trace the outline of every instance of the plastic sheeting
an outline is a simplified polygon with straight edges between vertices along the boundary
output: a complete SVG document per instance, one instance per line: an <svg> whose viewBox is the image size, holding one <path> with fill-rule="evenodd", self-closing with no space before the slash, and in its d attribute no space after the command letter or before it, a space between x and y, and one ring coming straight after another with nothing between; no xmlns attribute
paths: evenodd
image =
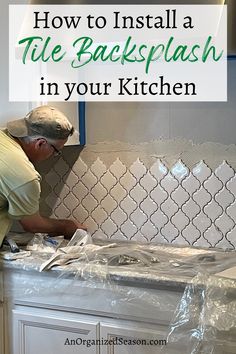
<svg viewBox="0 0 236 354"><path fill-rule="evenodd" d="M236 353L236 281L212 275L202 274L199 273L186 288L176 310L175 315L171 323L167 340L168 342L168 347L162 348L162 352L167 354L172 350L178 350L181 346L183 354L221 354Z"/></svg>
<svg viewBox="0 0 236 354"><path fill-rule="evenodd" d="M19 280L14 289L9 285L9 295L16 290L18 297L26 297L28 301L39 296L51 298L55 295L74 307L73 303L80 295L80 302L87 297L99 304L92 304L98 314L100 301L102 305L104 293L109 299L109 303L103 305L103 311L113 313L115 317L133 314L138 318L146 316L144 320L155 323L157 318L165 324L170 323L166 332L167 345L158 348L158 352L166 354L236 354L236 281L215 275L216 273L236 265L235 251L223 252L212 250L204 250L187 247L173 247L165 245L153 245L130 243L123 243L93 244L90 236L80 232L64 247L52 247L52 253L43 252L44 235L41 240L37 234L36 242L42 252L33 252L28 258L15 260L15 267L29 271L34 270L44 272L45 277L29 277L21 274ZM47 238L46 248L50 242ZM122 283L130 284L125 287ZM178 290L178 297L174 291ZM36 245L31 242L31 247Z"/></svg>

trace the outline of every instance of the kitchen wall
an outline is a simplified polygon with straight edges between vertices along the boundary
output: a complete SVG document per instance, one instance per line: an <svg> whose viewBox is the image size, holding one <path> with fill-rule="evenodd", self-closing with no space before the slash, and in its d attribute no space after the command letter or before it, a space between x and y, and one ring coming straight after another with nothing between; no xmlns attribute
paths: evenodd
<svg viewBox="0 0 236 354"><path fill-rule="evenodd" d="M230 248L236 247L236 178L235 174L236 164L236 148L235 144L236 130L236 61L229 61L229 99L227 103L132 103L87 103L86 117L88 145L83 149L78 146L65 147L62 159L48 161L39 167L43 176L42 212L57 217L74 217L85 223L94 237L182 244L190 244L196 246Z"/></svg>
<svg viewBox="0 0 236 354"><path fill-rule="evenodd" d="M200 143L208 141L225 144L234 144L236 141L236 120L235 111L236 105L235 101L236 97L236 61L228 61L228 102L190 103L121 103L91 103L87 105L87 139L88 143L94 143L107 140L119 140L133 143L154 140L160 137L171 139L177 137L181 137L192 140L195 143Z"/></svg>

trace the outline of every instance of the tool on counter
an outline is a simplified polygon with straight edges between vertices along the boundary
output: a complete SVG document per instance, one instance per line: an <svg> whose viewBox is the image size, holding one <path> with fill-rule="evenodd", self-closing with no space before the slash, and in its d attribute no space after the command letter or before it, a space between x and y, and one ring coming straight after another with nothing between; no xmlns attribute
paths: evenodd
<svg viewBox="0 0 236 354"><path fill-rule="evenodd" d="M20 252L20 250L15 241L10 238L6 237L5 238L3 242L3 244L9 246L12 253L16 253Z"/></svg>
<svg viewBox="0 0 236 354"><path fill-rule="evenodd" d="M7 251L0 252L0 258L10 261L19 260L17 259L22 259L31 255L31 252L27 251L22 251L18 246L14 240L8 236L6 236L3 242L3 245L6 245L10 247L10 251L11 252Z"/></svg>

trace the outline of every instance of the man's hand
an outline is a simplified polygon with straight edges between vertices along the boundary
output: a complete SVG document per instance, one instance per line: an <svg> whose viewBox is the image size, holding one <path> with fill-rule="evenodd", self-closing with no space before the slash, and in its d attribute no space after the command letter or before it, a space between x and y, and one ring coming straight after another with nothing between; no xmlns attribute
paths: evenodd
<svg viewBox="0 0 236 354"><path fill-rule="evenodd" d="M55 219L43 217L38 213L22 218L20 222L25 231L35 233L47 233L54 236L63 235L66 239L71 238L77 229L81 229L86 230L86 226L82 224L75 220L59 219Z"/></svg>
<svg viewBox="0 0 236 354"><path fill-rule="evenodd" d="M79 229L87 230L86 226L82 224L75 220L64 220L65 224L64 237L68 239L69 238L71 238L78 228Z"/></svg>

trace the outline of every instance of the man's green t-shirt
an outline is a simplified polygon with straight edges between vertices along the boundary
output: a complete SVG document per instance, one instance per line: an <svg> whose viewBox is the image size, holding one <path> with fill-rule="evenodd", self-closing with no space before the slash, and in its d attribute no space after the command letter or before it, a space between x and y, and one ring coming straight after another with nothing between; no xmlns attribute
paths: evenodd
<svg viewBox="0 0 236 354"><path fill-rule="evenodd" d="M25 216L33 215L39 210L40 188L40 181L41 177L27 157L20 145L4 130L0 130L0 247L4 238L10 229L12 223L12 219L20 219Z"/></svg>

